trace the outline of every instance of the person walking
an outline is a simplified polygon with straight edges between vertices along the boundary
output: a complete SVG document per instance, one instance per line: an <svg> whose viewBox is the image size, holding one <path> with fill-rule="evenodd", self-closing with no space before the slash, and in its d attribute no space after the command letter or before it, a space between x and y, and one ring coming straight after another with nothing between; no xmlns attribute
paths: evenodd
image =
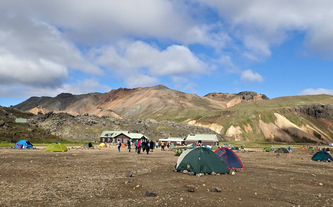
<svg viewBox="0 0 333 207"><path fill-rule="evenodd" d="M137 142L136 148L137 146L137 153L140 154L141 148L141 142L139 139Z"/></svg>
<svg viewBox="0 0 333 207"><path fill-rule="evenodd" d="M165 142L161 141L161 151L164 151L164 143Z"/></svg>
<svg viewBox="0 0 333 207"><path fill-rule="evenodd" d="M119 152L120 152L121 142L119 139L117 143L118 151Z"/></svg>
<svg viewBox="0 0 333 207"><path fill-rule="evenodd" d="M150 149L150 142L147 141L146 146L146 152L148 156Z"/></svg>
<svg viewBox="0 0 333 207"><path fill-rule="evenodd" d="M144 140L141 145L142 145L142 151L144 152L146 148L146 144L147 144L145 140Z"/></svg>
<svg viewBox="0 0 333 207"><path fill-rule="evenodd" d="M131 150L131 141L129 139L127 142L129 153Z"/></svg>
<svg viewBox="0 0 333 207"><path fill-rule="evenodd" d="M135 146L135 152L137 152L137 142L139 141L135 141L134 148Z"/></svg>
<svg viewBox="0 0 333 207"><path fill-rule="evenodd" d="M154 144L154 143L151 139L150 144L150 148L151 152L153 152Z"/></svg>

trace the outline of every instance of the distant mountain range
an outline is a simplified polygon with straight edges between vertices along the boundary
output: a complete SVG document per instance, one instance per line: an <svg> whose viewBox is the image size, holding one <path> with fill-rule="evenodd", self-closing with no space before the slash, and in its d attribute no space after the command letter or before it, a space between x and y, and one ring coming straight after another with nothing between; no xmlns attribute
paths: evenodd
<svg viewBox="0 0 333 207"><path fill-rule="evenodd" d="M165 120L184 123L209 128L229 140L244 141L272 141L295 142L333 142L333 96L325 95L282 97L270 99L265 95L249 91L241 92L237 94L211 92L203 97L170 89L162 85L152 87L128 89L122 88L105 93L92 93L80 95L75 95L64 93L54 97L33 97L13 107L36 114L57 113L62 112L74 115L94 115L99 117L106 116L122 119L144 119Z"/></svg>

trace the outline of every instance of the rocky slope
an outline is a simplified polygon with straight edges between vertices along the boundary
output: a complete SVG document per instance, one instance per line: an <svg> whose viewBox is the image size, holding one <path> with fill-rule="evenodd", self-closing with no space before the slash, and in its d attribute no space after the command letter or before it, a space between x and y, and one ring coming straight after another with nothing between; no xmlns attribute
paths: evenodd
<svg viewBox="0 0 333 207"><path fill-rule="evenodd" d="M141 133L155 140L160 138L175 137L184 137L191 133L217 134L215 132L207 128L194 126L182 123L177 123L169 121L158 121L151 119L142 120L138 119L119 119L105 116L101 117L84 115L75 116L64 113L56 113L50 112L44 115L39 114L30 118L29 123L33 126L37 126L42 128L48 132L67 140L99 140L99 136L103 130L112 130L129 131L135 133ZM219 139L222 140L222 136L218 135Z"/></svg>
<svg viewBox="0 0 333 207"><path fill-rule="evenodd" d="M10 142L16 142L23 139L33 141L43 142L47 142L60 141L61 139L50 133L37 125L24 124L15 122L15 118L26 118L28 119L33 117L34 115L30 113L24 112L13 108L1 107L0 105L0 140Z"/></svg>

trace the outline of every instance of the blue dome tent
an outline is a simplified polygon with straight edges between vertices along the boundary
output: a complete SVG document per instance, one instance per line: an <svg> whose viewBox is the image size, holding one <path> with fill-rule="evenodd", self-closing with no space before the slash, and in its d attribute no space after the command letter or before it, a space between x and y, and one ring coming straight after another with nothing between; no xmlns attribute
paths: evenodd
<svg viewBox="0 0 333 207"><path fill-rule="evenodd" d="M215 150L215 152L222 161L226 164L228 169L236 169L236 168L240 169L244 169L244 165L243 164L237 155L234 151L230 149L225 147L218 148L220 149Z"/></svg>
<svg viewBox="0 0 333 207"><path fill-rule="evenodd" d="M17 142L14 147L16 149L33 149L33 147L32 143L27 140L21 140Z"/></svg>

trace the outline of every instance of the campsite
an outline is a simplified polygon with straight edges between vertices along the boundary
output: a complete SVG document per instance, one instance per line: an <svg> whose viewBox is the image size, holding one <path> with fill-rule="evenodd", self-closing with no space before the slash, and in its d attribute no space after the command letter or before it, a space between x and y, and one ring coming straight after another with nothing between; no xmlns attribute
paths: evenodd
<svg viewBox="0 0 333 207"><path fill-rule="evenodd" d="M214 175L195 176L173 171L175 165L179 157L171 150L162 151L158 148L148 155L144 154L136 154L133 150L129 153L127 149L123 147L119 153L115 146L107 147L101 147L97 145L92 150L81 147L68 147L68 152L46 152L44 147L37 147L37 149L22 149L0 148L0 193L1 191L0 206L333 206L333 180L332 176L333 168L333 162L312 161L309 149L293 148L294 153L285 153L263 152L262 148L246 148L245 150L235 151L246 168L237 171L235 175L226 174ZM145 196L146 191L151 191L158 196L150 197ZM194 192L188 192L188 185L194 186ZM219 188L222 192L213 192L212 188Z"/></svg>

